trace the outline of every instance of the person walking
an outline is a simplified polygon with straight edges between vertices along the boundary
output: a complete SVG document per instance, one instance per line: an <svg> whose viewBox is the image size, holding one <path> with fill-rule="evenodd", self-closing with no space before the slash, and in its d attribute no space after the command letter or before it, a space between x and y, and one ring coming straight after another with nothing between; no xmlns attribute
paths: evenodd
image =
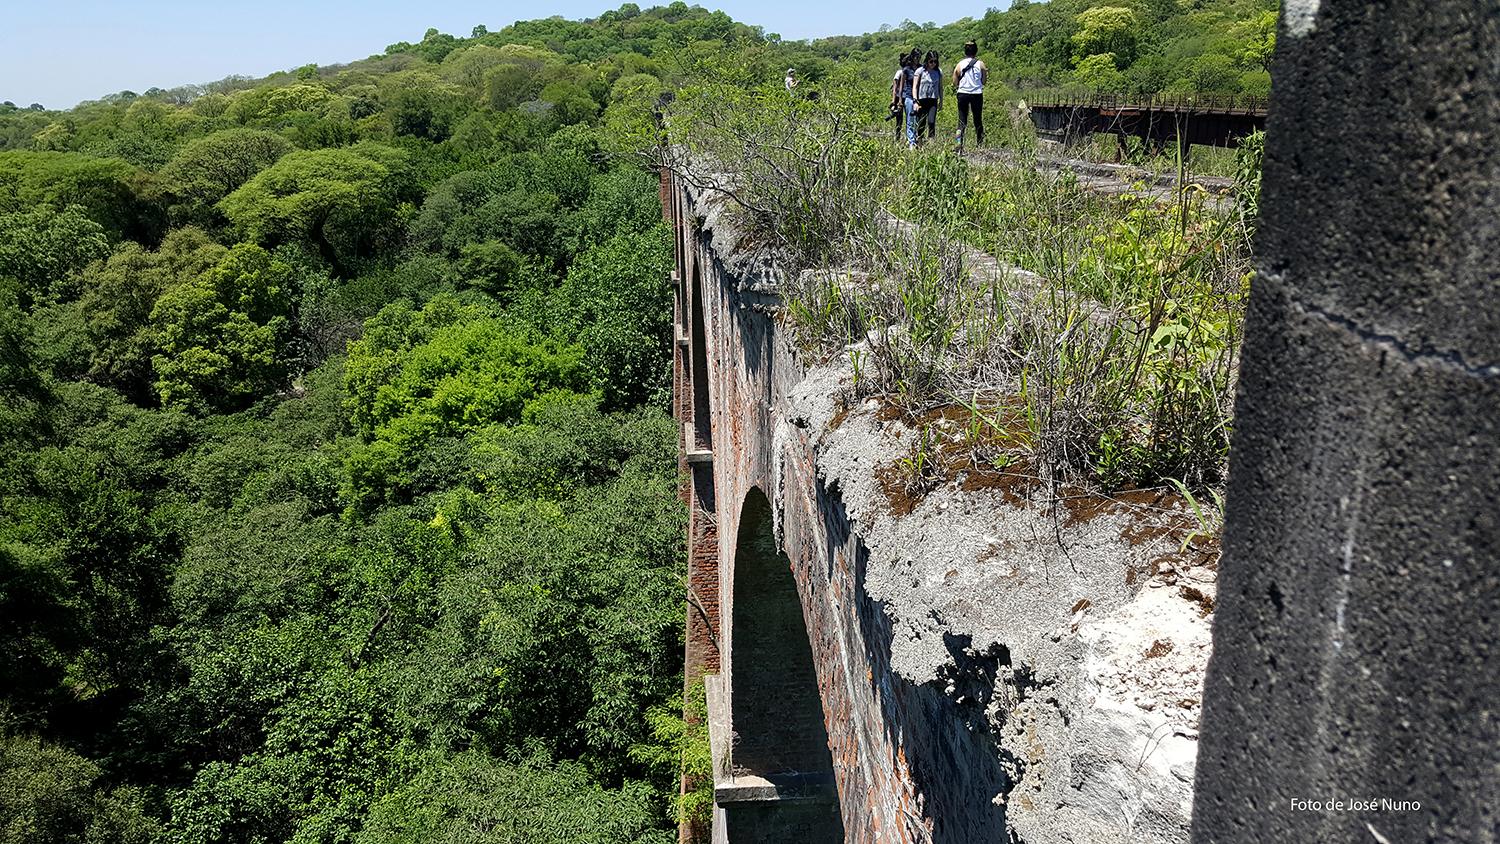
<svg viewBox="0 0 1500 844"><path fill-rule="evenodd" d="M958 116L958 127L955 142L959 150L963 150L969 114L972 110L977 146L984 146L984 132L982 115L983 107L983 88L987 78L987 66L977 58L977 43L971 39L963 47L965 58L954 67L953 81L956 92Z"/></svg>
<svg viewBox="0 0 1500 844"><path fill-rule="evenodd" d="M904 99L907 109L906 122L908 147L913 147L917 139L916 104L911 88L916 75L922 69L922 55L919 48L913 47L907 55L908 74L903 77L907 87L904 93Z"/></svg>
<svg viewBox="0 0 1500 844"><path fill-rule="evenodd" d="M941 107L943 95L943 76L940 69L938 53L928 50L921 68L914 74L912 88L913 96L917 109L914 119L916 131L910 145L914 147L921 139L921 134L925 124L930 138L935 136L936 113Z"/></svg>
<svg viewBox="0 0 1500 844"><path fill-rule="evenodd" d="M897 123L896 130L897 143L901 142L904 136L908 146L914 143L914 126L912 122L914 103L911 95L912 79L915 71L913 65L915 57L910 54L902 53L899 58L899 65L892 82L892 99L891 108Z"/></svg>

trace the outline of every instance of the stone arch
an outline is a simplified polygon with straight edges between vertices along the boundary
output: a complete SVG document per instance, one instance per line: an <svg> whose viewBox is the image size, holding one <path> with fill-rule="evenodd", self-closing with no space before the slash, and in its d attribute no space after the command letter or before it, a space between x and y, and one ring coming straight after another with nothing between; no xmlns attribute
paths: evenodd
<svg viewBox="0 0 1500 844"><path fill-rule="evenodd" d="M733 735L729 761L733 780L742 786L747 802L759 804L730 819L730 841L795 840L812 844L844 840L828 739L807 626L790 561L777 545L771 503L759 488L751 488L742 506L735 543L731 606L730 719Z"/></svg>

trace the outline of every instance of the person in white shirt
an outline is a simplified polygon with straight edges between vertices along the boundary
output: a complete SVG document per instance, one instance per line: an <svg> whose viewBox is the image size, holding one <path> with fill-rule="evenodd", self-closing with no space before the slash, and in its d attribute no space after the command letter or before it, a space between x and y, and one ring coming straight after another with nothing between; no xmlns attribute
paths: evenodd
<svg viewBox="0 0 1500 844"><path fill-rule="evenodd" d="M984 131L982 118L983 100L983 88L987 78L987 69L984 63L977 58L977 43L971 39L964 46L964 58L954 67L953 81L956 92L959 125L955 141L960 150L963 149L969 114L972 110L978 147L984 145Z"/></svg>

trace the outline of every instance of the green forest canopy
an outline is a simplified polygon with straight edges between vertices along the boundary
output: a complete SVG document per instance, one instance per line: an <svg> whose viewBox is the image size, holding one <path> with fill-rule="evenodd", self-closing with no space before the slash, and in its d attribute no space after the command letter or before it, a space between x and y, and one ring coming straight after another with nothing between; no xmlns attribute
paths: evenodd
<svg viewBox="0 0 1500 844"><path fill-rule="evenodd" d="M867 35L792 42L684 3L642 11L631 3L590 21L536 20L461 39L434 31L363 61L136 95L125 91L63 112L0 106L0 648L0 841L339 842L673 841L677 729L665 714L680 710L684 514L676 495L675 431L668 415L671 243L657 204L657 177L617 153L658 95L683 81L696 61L732 49L770 80L790 63L815 81L841 63L863 70L878 101L898 51L917 45L946 51L977 36L996 80L1016 90L1071 83L1146 93L1169 89L1263 92L1276 7L1256 0L1022 3L944 27L910 24Z"/></svg>

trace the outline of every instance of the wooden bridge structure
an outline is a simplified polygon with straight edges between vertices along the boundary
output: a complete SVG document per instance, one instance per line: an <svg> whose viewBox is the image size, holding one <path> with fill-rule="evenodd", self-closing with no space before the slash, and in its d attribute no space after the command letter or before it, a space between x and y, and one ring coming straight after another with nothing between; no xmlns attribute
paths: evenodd
<svg viewBox="0 0 1500 844"><path fill-rule="evenodd" d="M1260 97L1204 94L1184 94L1129 98L1112 95L1083 96L1045 95L1028 104L1030 118L1041 138L1070 145L1096 133L1113 134L1119 138L1138 137L1155 150L1160 150L1179 144L1236 147L1243 138L1255 131L1264 129L1267 113L1267 98Z"/></svg>

